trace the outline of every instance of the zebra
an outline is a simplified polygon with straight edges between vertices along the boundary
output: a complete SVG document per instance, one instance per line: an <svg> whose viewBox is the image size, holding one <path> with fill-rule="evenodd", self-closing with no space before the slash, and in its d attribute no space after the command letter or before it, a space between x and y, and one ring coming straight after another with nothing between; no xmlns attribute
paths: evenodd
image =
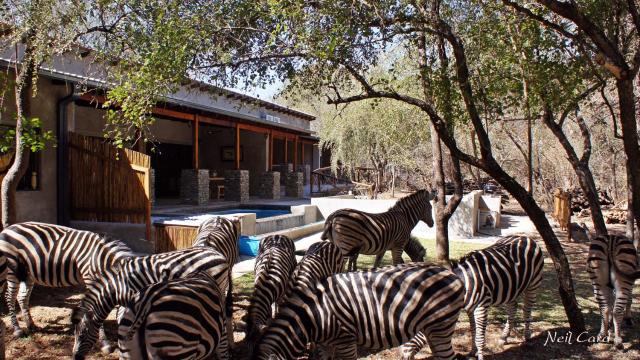
<svg viewBox="0 0 640 360"><path fill-rule="evenodd" d="M154 359L158 358L191 359L202 359L211 358L215 352L218 360L230 359L225 323L232 320L226 318L223 308L224 297L213 278L205 272L198 272L183 278L166 280L153 284L138 294L119 316L118 323L118 343L120 351L120 359Z"/></svg>
<svg viewBox="0 0 640 360"><path fill-rule="evenodd" d="M631 303L633 286L636 279L640 278L640 271L638 271L638 257L636 248L631 240L623 236L609 235L594 237L591 241L587 262L587 266L596 299L599 306L601 317L601 327L598 336L599 340L609 339L610 323L613 319L614 335L614 346L619 349L623 348L622 340L621 327L625 312L625 307L629 308Z"/></svg>
<svg viewBox="0 0 640 360"><path fill-rule="evenodd" d="M312 288L319 282L334 274L341 272L344 266L344 258L340 249L332 243L321 241L313 244L309 247L301 260L294 269L288 289L290 290L303 287Z"/></svg>
<svg viewBox="0 0 640 360"><path fill-rule="evenodd" d="M251 353L254 344L260 333L272 317L272 306L277 305L280 301L286 289L293 271L296 266L295 247L294 242L285 235L274 235L262 239L260 243L254 269L255 270L254 291L247 312L246 337L246 345Z"/></svg>
<svg viewBox="0 0 640 360"><path fill-rule="evenodd" d="M374 214L352 209L343 209L335 211L326 219L321 239L330 241L338 246L349 260L348 270L356 271L356 263L358 254L377 255L374 267L379 267L385 251L392 250L393 264L403 263L402 252L410 237L411 231L421 219L432 228L433 222L430 195L426 190L420 190L415 193L400 200L385 213ZM420 261L419 254L409 253L411 258ZM413 245L410 249L417 249Z"/></svg>
<svg viewBox="0 0 640 360"><path fill-rule="evenodd" d="M232 270L239 256L239 251L238 242L240 234L240 221L236 218L212 217L201 224L198 228L196 237L193 243L193 247L208 247L218 251L227 259L228 271L228 278L225 304L226 306L226 315L228 319L233 319L233 303L232 290L233 286L232 275ZM233 338L233 325L231 321L227 321L227 333L229 337L229 346L233 347L234 343Z"/></svg>
<svg viewBox="0 0 640 360"><path fill-rule="evenodd" d="M485 333L487 321L488 307L506 304L507 310L507 321L500 339L501 343L506 343L512 328L515 324L516 299L524 293L523 311L525 324L524 333L525 341L530 340L531 309L535 301L536 292L541 284L544 259L540 248L536 242L524 236L508 236L500 239L494 244L484 249L473 251L456 261L450 261L451 269L463 282L465 287L464 306L465 310L469 316L472 333L472 354L477 353L477 359L482 360L485 343ZM427 342L426 337L420 333L413 340L402 347L401 354L403 359L412 359L415 355Z"/></svg>
<svg viewBox="0 0 640 360"><path fill-rule="evenodd" d="M6 256L0 251L0 294L4 291L6 285L8 269L7 260ZM0 318L0 360L5 360L5 341L4 343L5 335L5 326L4 321Z"/></svg>
<svg viewBox="0 0 640 360"><path fill-rule="evenodd" d="M205 272L211 275L216 281L217 286L221 289L227 288L229 279L228 273L229 269L226 258L219 251L205 247L194 247L175 251L145 256L123 259L117 268L109 269L87 286L84 297L79 306L80 310L72 320L75 327L75 341L73 352L75 359L83 359L95 342L97 329L116 305L126 306L139 291L166 278L171 279L179 278L198 271Z"/></svg>
<svg viewBox="0 0 640 360"><path fill-rule="evenodd" d="M358 347L375 351L397 346L408 341L420 331L427 334L432 351L438 358L451 359L456 355L452 348L451 339L463 302L464 288L461 280L450 271L440 266L423 263L412 263L378 268L373 270L332 275L311 288L303 287L292 290L259 341L251 359L293 359L304 352L308 343L315 343L333 353L335 359L356 359Z"/></svg>
<svg viewBox="0 0 640 360"><path fill-rule="evenodd" d="M34 222L26 222L9 226L0 233L0 251L6 256L8 264L6 301L15 336L20 337L27 333L20 328L16 314L16 296L21 309L28 333L36 329L29 310L29 300L34 284L50 287L60 287L90 284L94 278L123 259L133 256L133 252L122 242L109 239L92 232L79 230L57 225ZM110 344L106 341L103 328L100 332L103 351L110 352ZM20 292L16 291L20 285Z"/></svg>

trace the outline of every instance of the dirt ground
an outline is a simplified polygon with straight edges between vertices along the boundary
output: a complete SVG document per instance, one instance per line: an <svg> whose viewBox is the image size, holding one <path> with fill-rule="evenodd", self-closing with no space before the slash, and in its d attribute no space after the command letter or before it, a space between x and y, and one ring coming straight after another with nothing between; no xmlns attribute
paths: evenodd
<svg viewBox="0 0 640 360"><path fill-rule="evenodd" d="M487 359L610 359L623 360L640 359L640 284L636 283L634 294L633 318L635 326L626 330L624 350L616 351L611 344L589 342L599 329L599 315L585 266L588 243L567 243L565 233L557 232L571 265L576 295L586 320L588 334L570 334L557 290L557 282L551 259L545 258L544 285L540 292L534 309L533 338L529 345L522 342L522 326L518 326L516 335L505 347L500 347L497 342L505 317L501 309L491 309L487 334ZM73 339L69 318L72 307L78 303L80 289L51 289L36 287L32 296L32 315L40 330L26 338L14 338L6 310L3 319L7 327L6 337L7 359L53 359L68 358L72 353ZM235 359L244 359L242 319L251 294L251 278L237 279L234 303L234 318L236 346ZM470 349L470 334L467 316L461 313L454 340L454 348L459 353L466 354ZM397 349L391 349L374 354L362 354L362 359L398 359ZM116 325L113 312L105 324L110 339L115 339ZM88 359L117 359L117 354L103 355L96 350ZM424 348L417 359L430 359L430 351ZM624 226L617 225L610 229L614 232L624 231ZM537 234L529 234L535 238L543 243ZM454 242L452 242L452 254L456 254Z"/></svg>

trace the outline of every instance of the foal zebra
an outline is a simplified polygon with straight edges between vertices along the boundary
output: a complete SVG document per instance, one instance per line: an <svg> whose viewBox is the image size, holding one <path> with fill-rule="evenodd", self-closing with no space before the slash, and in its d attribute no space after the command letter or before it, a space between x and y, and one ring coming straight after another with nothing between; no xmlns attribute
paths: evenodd
<svg viewBox="0 0 640 360"><path fill-rule="evenodd" d="M403 263L402 256L403 249L409 240L411 231L421 219L429 226L433 227L433 221L430 200L430 194L425 190L420 190L413 194L401 199L385 213L374 214L352 209L342 209L332 213L327 219L320 239L329 240L340 248L345 257L349 257L348 270L356 271L356 262L359 254L378 255L374 267L379 267L384 253L388 250L392 250L393 264ZM413 261L423 261L418 253L409 253ZM416 249L414 245L411 249Z"/></svg>
<svg viewBox="0 0 640 360"><path fill-rule="evenodd" d="M285 292L292 273L296 265L295 248L294 242L288 237L281 235L273 235L261 240L254 268L255 272L254 289L253 295L247 311L246 343L250 353L260 333L272 317L272 306L280 302Z"/></svg>
<svg viewBox="0 0 640 360"><path fill-rule="evenodd" d="M232 290L233 286L232 275L232 270L239 256L238 242L240 234L240 221L236 218L213 217L205 221L199 226L196 237L192 247L208 247L218 251L226 258L228 267L228 288L221 287L221 289L226 289L226 298L225 302L226 308L226 315L228 319L233 319L233 305ZM232 321L227 321L227 333L229 337L229 346L233 346L233 326Z"/></svg>
<svg viewBox="0 0 640 360"><path fill-rule="evenodd" d="M22 336L24 332L19 325L16 314L16 294L28 330L32 332L35 328L29 309L29 300L34 284L50 287L61 287L91 283L94 278L123 259L134 255L132 251L121 242L108 239L92 232L78 230L56 225L33 222L10 225L0 233L0 251L7 257L8 265L7 279L8 283L6 297L8 309L15 336ZM103 343L104 350L108 352L108 343ZM16 292L20 284L20 294ZM105 334L101 331L101 340Z"/></svg>
<svg viewBox="0 0 640 360"><path fill-rule="evenodd" d="M130 303L138 292L152 284L168 279L174 279L184 277L195 272L205 272L214 278L218 288L223 289L227 288L229 279L229 269L226 257L216 250L204 247L198 247L153 255L123 259L119 267L107 270L87 286L85 296L79 307L83 312L71 320L76 326L75 332L74 359L83 359L95 342L97 330L114 307L118 305L124 306Z"/></svg>
<svg viewBox="0 0 640 360"><path fill-rule="evenodd" d="M375 351L397 346L408 341L420 331L427 334L432 351L439 358L452 359L455 354L452 348L451 339L459 312L463 306L463 285L461 280L450 271L438 266L424 263L412 263L380 268L368 271L336 274L322 281L314 288L303 287L292 291L287 297L257 345L257 349L253 354L253 359L293 359L304 352L308 343L315 343L325 349L332 349L337 359L356 359L358 347Z"/></svg>
<svg viewBox="0 0 640 360"><path fill-rule="evenodd" d="M614 344L616 348L622 348L622 340L621 327L625 312L625 307L631 303L634 281L640 277L640 271L638 271L638 257L635 246L631 240L623 236L609 235L596 237L591 240L587 262L588 269L593 287L594 293L599 306L601 317L601 328L598 336L600 339L608 338L610 330L610 323L613 317L614 335Z"/></svg>
<svg viewBox="0 0 640 360"><path fill-rule="evenodd" d="M138 294L133 302L128 305L118 320L118 331L120 359L158 359L163 358L186 359L207 359L216 354L218 360L230 359L225 323L232 320L227 319L223 310L224 297L213 278L206 273L199 272L185 278L161 281L152 285Z"/></svg>
<svg viewBox="0 0 640 360"><path fill-rule="evenodd" d="M451 261L452 271L463 281L465 288L464 307L469 316L472 333L472 353L477 353L477 359L482 360L485 343L485 333L487 321L488 307L506 304L508 317L501 338L501 342L506 342L515 320L516 300L520 295L524 294L523 314L525 323L524 334L525 340L530 339L531 308L535 301L536 292L541 284L544 258L541 250L535 241L523 236L511 236L502 238L492 245L484 249L471 252L463 257L458 261ZM423 334L419 334L401 349L403 359L412 359L419 350L426 344L427 340Z"/></svg>

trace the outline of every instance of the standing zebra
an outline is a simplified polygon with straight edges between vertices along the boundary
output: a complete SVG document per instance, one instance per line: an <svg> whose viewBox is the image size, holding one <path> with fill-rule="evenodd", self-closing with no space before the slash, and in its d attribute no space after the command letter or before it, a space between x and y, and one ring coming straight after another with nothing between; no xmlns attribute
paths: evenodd
<svg viewBox="0 0 640 360"><path fill-rule="evenodd" d="M524 333L525 341L530 338L531 308L535 301L536 292L541 284L543 264L544 260L541 250L535 241L523 236L511 236L502 238L492 245L484 249L471 252L463 257L458 261L451 261L452 271L463 281L465 288L464 307L470 319L470 325L472 332L472 354L477 353L477 359L482 360L485 343L485 333L487 321L488 307L506 304L508 317L501 338L501 342L506 343L515 319L516 301L520 295L524 294L523 312L525 324ZM402 353L403 359L412 359L419 350L426 344L427 340L423 334L418 334L411 342L403 346Z"/></svg>
<svg viewBox="0 0 640 360"><path fill-rule="evenodd" d="M598 339L608 338L610 331L610 323L613 318L614 334L614 344L616 348L622 348L621 324L625 313L625 308L631 301L633 286L636 279L640 278L640 271L638 271L638 255L632 241L626 237L613 235L597 236L591 240L587 262L588 269L593 287L594 293L599 306L602 320Z"/></svg>
<svg viewBox="0 0 640 360"><path fill-rule="evenodd" d="M216 354L218 360L230 359L225 323L232 320L227 319L223 310L224 297L213 278L204 272L199 272L184 278L161 281L152 285L138 294L133 302L128 305L118 320L118 333L120 353L120 359L158 359L162 358L185 359L207 359Z"/></svg>
<svg viewBox="0 0 640 360"><path fill-rule="evenodd" d="M140 257L129 258L121 261L119 268L109 269L87 286L85 296L79 307L84 312L79 314L71 321L76 325L75 334L74 359L83 359L95 342L97 330L115 306L119 305L123 306L129 304L137 293L152 284L168 279L174 279L184 277L195 272L206 272L215 279L217 286L221 289L227 288L229 279L228 274L229 270L226 257L214 249L198 247Z"/></svg>
<svg viewBox="0 0 640 360"><path fill-rule="evenodd" d="M432 228L433 222L430 195L426 190L420 190L413 194L401 199L385 213L374 214L352 209L341 209L331 214L327 219L321 236L323 240L327 239L338 246L344 255L349 258L348 270L356 271L356 262L359 254L378 255L374 267L379 267L384 253L388 250L392 250L393 264L403 263L402 256L403 249L409 240L411 231L421 219ZM422 261L417 253L408 253L413 261ZM409 249L416 249L415 245Z"/></svg>
<svg viewBox="0 0 640 360"><path fill-rule="evenodd" d="M77 230L57 225L33 222L10 225L0 233L0 251L7 257L8 265L7 279L8 283L6 296L8 309L15 336L22 336L24 332L19 325L16 314L16 294L28 332L35 328L29 309L29 300L34 284L50 287L61 287L91 283L94 278L123 259L134 255L126 245L118 241L110 240L93 232ZM104 333L101 328L102 347L105 352L110 351L110 346L104 337ZM16 292L20 284L20 294Z"/></svg>
<svg viewBox="0 0 640 360"><path fill-rule="evenodd" d="M246 342L250 354L260 333L272 317L272 306L278 304L284 294L292 273L296 265L295 248L294 242L286 236L280 235L273 235L261 240L254 268L255 272L254 289L253 295L247 311Z"/></svg>
<svg viewBox="0 0 640 360"><path fill-rule="evenodd" d="M309 247L302 259L296 267L291 278L289 289L301 288L303 287L310 288L314 288L317 283L336 273L340 273L344 266L344 258L339 248L330 242L321 241L313 244Z"/></svg>
<svg viewBox="0 0 640 360"><path fill-rule="evenodd" d="M451 340L459 313L463 305L463 282L451 272L439 266L422 263L412 263L380 268L368 271L336 274L322 281L314 288L293 289L279 308L279 312L265 331L253 355L253 359L293 359L304 352L308 343L315 343L325 349L332 349L337 359L356 359L358 347L376 351L396 346L406 342L421 331L427 334L432 351L437 358L450 359L454 357Z"/></svg>
<svg viewBox="0 0 640 360"><path fill-rule="evenodd" d="M196 237L192 247L209 247L219 252L226 258L228 267L228 287L221 287L221 289L226 289L226 315L228 319L233 319L233 301L232 290L233 286L232 275L232 270L239 256L238 242L240 234L240 221L236 218L212 217L201 224L198 229ZM227 331L229 346L233 348L233 326L232 321L227 321Z"/></svg>
<svg viewBox="0 0 640 360"><path fill-rule="evenodd" d="M4 291L6 283L7 275L8 271L7 260L3 253L0 251L0 294ZM0 360L5 360L5 341L4 343L5 335L5 326L4 321L0 318Z"/></svg>

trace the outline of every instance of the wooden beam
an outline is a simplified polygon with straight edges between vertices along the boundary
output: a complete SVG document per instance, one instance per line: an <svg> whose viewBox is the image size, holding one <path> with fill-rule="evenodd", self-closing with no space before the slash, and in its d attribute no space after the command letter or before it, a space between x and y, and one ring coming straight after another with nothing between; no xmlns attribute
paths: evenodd
<svg viewBox="0 0 640 360"><path fill-rule="evenodd" d="M210 117L202 115L199 115L199 121L203 123L220 126L227 127L235 127L236 123L228 120L224 120Z"/></svg>
<svg viewBox="0 0 640 360"><path fill-rule="evenodd" d="M298 136L296 136L294 140L294 155L293 164L294 172L297 171L298 157Z"/></svg>
<svg viewBox="0 0 640 360"><path fill-rule="evenodd" d="M253 125L240 123L238 125L241 129L251 131L256 133L265 134L270 134L271 130L267 128L262 127Z"/></svg>
<svg viewBox="0 0 640 360"><path fill-rule="evenodd" d="M154 115L168 117L184 120L191 121L195 121L194 118L194 114L187 113L164 108L156 107L154 107L152 111L153 116Z"/></svg>
<svg viewBox="0 0 640 360"><path fill-rule="evenodd" d="M193 168L197 170L199 169L199 115L195 114L197 115L194 115L193 130Z"/></svg>
<svg viewBox="0 0 640 360"><path fill-rule="evenodd" d="M269 135L269 170L272 171L273 169L273 145L274 143L273 132L274 131L270 130Z"/></svg>
<svg viewBox="0 0 640 360"><path fill-rule="evenodd" d="M236 143L235 141L236 149L235 154L236 170L240 170L240 128L237 123L236 126Z"/></svg>
<svg viewBox="0 0 640 360"><path fill-rule="evenodd" d="M302 157L301 164L304 165L305 165L305 144L304 140L301 144L301 159Z"/></svg>
<svg viewBox="0 0 640 360"><path fill-rule="evenodd" d="M284 163L287 164L288 164L288 140L285 136L284 141Z"/></svg>

